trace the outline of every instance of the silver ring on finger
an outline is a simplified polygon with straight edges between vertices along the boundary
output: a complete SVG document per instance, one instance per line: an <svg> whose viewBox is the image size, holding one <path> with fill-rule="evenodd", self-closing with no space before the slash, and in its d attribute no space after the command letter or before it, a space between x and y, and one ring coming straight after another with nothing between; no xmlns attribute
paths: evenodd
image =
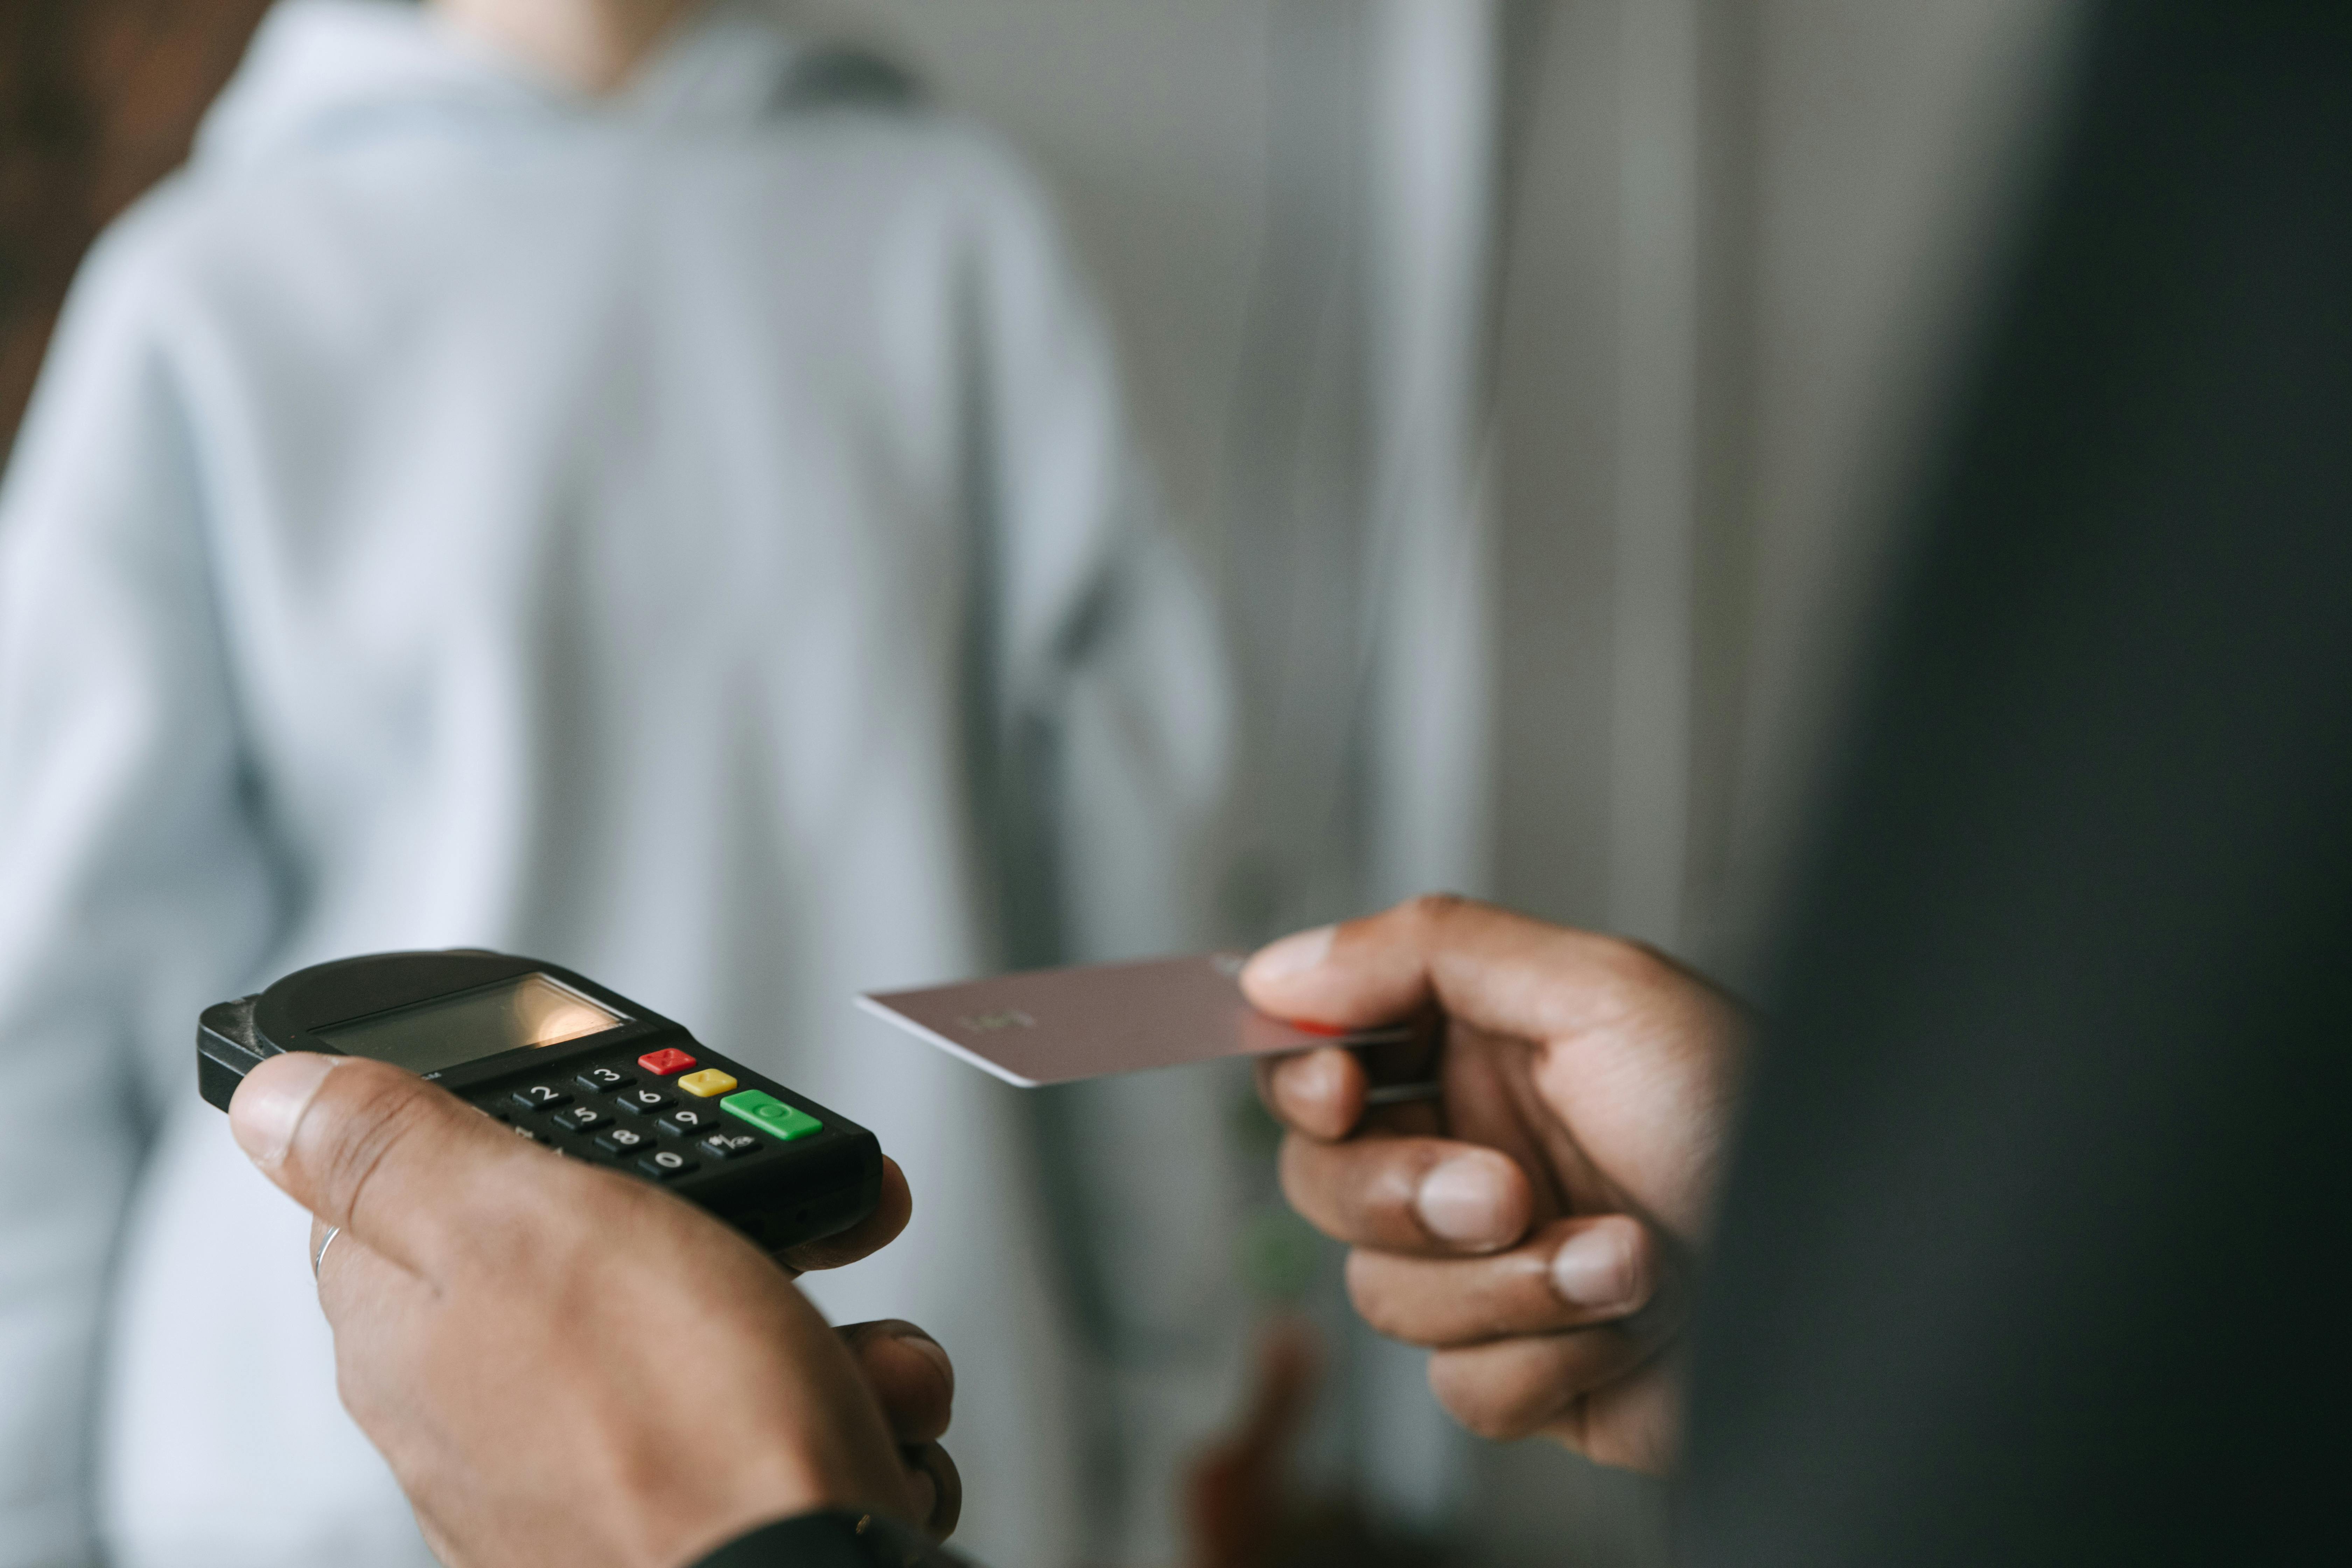
<svg viewBox="0 0 2352 1568"><path fill-rule="evenodd" d="M322 1238L313 1258L313 1269L314 1280L318 1276L327 1251L341 1232L341 1226L331 1226Z"/></svg>

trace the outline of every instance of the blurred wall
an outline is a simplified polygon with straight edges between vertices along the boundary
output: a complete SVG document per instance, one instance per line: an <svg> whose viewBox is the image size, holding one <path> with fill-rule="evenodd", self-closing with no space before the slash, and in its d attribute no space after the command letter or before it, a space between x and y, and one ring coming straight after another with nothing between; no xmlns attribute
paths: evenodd
<svg viewBox="0 0 2352 1568"><path fill-rule="evenodd" d="M1688 0L1573 1L1549 7L1500 332L1498 892L1554 917L1630 931L1718 968L1745 973L1853 626L1885 547L1884 517L1933 414L1933 390L1997 251L2008 198L2031 174L2041 117L2066 38L2067 0L1954 0L1927 7L1811 0L1702 5Z"/></svg>
<svg viewBox="0 0 2352 1568"><path fill-rule="evenodd" d="M2030 181L2075 9L2067 0L1943 0L1936 5L1887 5L1870 0L1564 0L1541 9L1514 224L1503 254L1497 359L1496 890L1506 901L1564 920L1634 932L1744 984L1754 980L1769 910L1849 657L1892 538L1889 511L1936 417L1936 394L1996 272L2011 201ZM1623 1563L1664 1561L1664 1497L1656 1489L1524 1445L1484 1456L1473 1510L1494 1563Z"/></svg>
<svg viewBox="0 0 2352 1568"><path fill-rule="evenodd" d="M1480 846L1456 857L1481 889L1559 917L1627 929L1697 955L1739 964L1801 779L1844 626L1872 574L1876 521L1920 428L1945 347L1964 318L2061 51L2071 0L1953 0L1928 7L1812 0L1431 0L1490 29L1495 196L1465 211L1487 226L1486 400L1467 490L1438 525L1477 531L1483 583L1428 613L1479 616L1490 716ZM1318 506L1373 514L1371 416L1381 365L1354 314L1387 302L1362 278L1393 245L1371 197L1334 189L1381 181L1380 143L1412 135L1384 117L1377 14L1413 8L1349 0L829 0L816 7L908 54L945 97L998 124L1046 170L1115 316L1139 416L1176 517L1243 585L1327 566L1367 572L1360 557L1265 537ZM1344 635L1316 618L1372 612L1377 595L1328 601L1285 582L1297 642ZM1278 483L1249 473L1270 422L1297 425ZM1406 647L1459 628L1388 622L1370 635ZM1345 889L1329 880L1273 904L1308 915Z"/></svg>

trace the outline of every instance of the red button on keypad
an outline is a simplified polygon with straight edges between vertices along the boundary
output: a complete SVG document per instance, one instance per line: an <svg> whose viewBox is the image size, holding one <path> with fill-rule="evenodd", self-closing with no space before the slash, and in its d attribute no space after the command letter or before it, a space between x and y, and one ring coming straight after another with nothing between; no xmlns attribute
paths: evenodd
<svg viewBox="0 0 2352 1568"><path fill-rule="evenodd" d="M667 1077L692 1068L697 1065L696 1058L685 1052L673 1048L665 1048L638 1058L638 1065L647 1072L659 1076Z"/></svg>

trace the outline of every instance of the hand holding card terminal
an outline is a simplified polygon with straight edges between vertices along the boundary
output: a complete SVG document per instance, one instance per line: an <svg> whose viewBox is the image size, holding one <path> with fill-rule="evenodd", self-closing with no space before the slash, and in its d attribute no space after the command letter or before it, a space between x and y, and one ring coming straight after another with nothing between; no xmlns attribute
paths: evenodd
<svg viewBox="0 0 2352 1568"><path fill-rule="evenodd" d="M773 1252L840 1233L872 1214L879 1196L883 1159L873 1133L694 1040L684 1028L571 972L530 960L475 951L375 954L317 965L281 979L260 994L205 1009L198 1031L199 1092L224 1110L247 1072L268 1057L299 1049L384 1060L437 1082L537 1144L658 1184L703 1206Z"/></svg>

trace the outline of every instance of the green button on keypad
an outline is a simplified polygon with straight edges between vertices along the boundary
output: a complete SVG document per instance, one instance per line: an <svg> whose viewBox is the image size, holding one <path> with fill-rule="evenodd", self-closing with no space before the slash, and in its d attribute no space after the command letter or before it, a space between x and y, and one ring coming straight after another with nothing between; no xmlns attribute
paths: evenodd
<svg viewBox="0 0 2352 1568"><path fill-rule="evenodd" d="M818 1131L823 1124L818 1119L762 1091L746 1090L725 1097L720 1102L722 1110L782 1140L793 1141Z"/></svg>

